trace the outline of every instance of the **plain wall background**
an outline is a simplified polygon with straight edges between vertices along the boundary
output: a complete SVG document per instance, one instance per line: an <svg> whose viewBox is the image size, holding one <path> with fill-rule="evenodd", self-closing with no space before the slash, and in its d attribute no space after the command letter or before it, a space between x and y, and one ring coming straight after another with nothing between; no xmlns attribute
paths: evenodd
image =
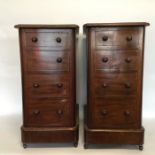
<svg viewBox="0 0 155 155"><path fill-rule="evenodd" d="M143 117L155 117L155 52L154 48L155 30L155 0L0 0L0 107L0 115L6 115L14 113L21 113L22 109L21 85L20 68L19 50L18 37L18 33L17 29L14 29L14 25L19 24L78 24L80 27L79 44L78 42L77 59L77 102L82 105L82 104L86 103L86 75L85 52L83 48L83 42L84 37L82 34L82 25L86 23L93 22L101 23L110 22L150 22L150 26L146 28L145 51L144 76L143 99Z"/></svg>

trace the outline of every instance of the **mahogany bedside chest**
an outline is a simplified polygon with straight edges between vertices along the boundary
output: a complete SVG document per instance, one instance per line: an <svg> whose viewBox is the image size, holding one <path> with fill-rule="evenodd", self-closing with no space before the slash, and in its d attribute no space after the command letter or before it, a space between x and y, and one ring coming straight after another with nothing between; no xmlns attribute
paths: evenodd
<svg viewBox="0 0 155 155"><path fill-rule="evenodd" d="M27 147L27 144L34 143L74 143L75 148L78 143L78 105L76 105L76 80L75 61L77 34L79 29L77 25L17 25L14 27L19 29L19 34L20 50L21 60L22 82L23 108L23 126L21 127L23 147Z"/></svg>
<svg viewBox="0 0 155 155"><path fill-rule="evenodd" d="M138 145L140 150L143 150L144 129L141 122L142 106L142 90L143 68L144 43L145 31L145 26L149 25L149 23L138 22L134 23L114 23L98 24L92 23L84 25L84 32L86 35L87 59L87 66L88 72L87 81L87 88L88 92L87 99L87 104L85 107L85 135L84 140L85 142L84 147L87 148L89 144L129 144Z"/></svg>

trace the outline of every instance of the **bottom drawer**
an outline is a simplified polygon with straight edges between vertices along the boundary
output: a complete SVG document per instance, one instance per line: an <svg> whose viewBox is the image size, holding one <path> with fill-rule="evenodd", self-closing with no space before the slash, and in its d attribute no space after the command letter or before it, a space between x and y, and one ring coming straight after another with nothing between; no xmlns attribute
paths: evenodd
<svg viewBox="0 0 155 155"><path fill-rule="evenodd" d="M91 127L94 128L106 128L104 129L112 128L116 129L135 128L139 128L140 126L140 119L141 115L140 112L140 108L137 103L135 98L128 99L125 103L124 100L125 100L124 98L120 99L109 98L108 100L107 99L102 99L101 98L96 100L97 104L96 102L92 107L92 110L90 115L91 119ZM108 101L106 102L106 100Z"/></svg>
<svg viewBox="0 0 155 155"><path fill-rule="evenodd" d="M69 100L65 99L34 99L31 101L30 99L28 104L27 105L24 116L25 116L25 126L31 126L39 127L50 126L55 127L66 126L70 126L74 125L74 116L73 107L71 108L69 103Z"/></svg>

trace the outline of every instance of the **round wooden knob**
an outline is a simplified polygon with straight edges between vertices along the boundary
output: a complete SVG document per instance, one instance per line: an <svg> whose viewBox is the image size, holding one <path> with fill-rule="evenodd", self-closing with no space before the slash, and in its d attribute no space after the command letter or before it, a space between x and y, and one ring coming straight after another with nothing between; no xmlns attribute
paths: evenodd
<svg viewBox="0 0 155 155"><path fill-rule="evenodd" d="M127 82L123 85L127 88L131 88L131 86L130 82Z"/></svg>
<svg viewBox="0 0 155 155"><path fill-rule="evenodd" d="M107 57L103 57L102 60L102 62L106 63L107 61L108 63L108 58Z"/></svg>
<svg viewBox="0 0 155 155"><path fill-rule="evenodd" d="M104 88L106 88L108 86L107 83L103 83L102 86Z"/></svg>
<svg viewBox="0 0 155 155"><path fill-rule="evenodd" d="M33 37L32 40L32 42L36 43L38 40L36 37Z"/></svg>
<svg viewBox="0 0 155 155"><path fill-rule="evenodd" d="M126 110L124 113L125 116L129 116L130 115L130 111Z"/></svg>
<svg viewBox="0 0 155 155"><path fill-rule="evenodd" d="M62 83L58 83L57 86L58 88L62 88L63 86L63 84Z"/></svg>
<svg viewBox="0 0 155 155"><path fill-rule="evenodd" d="M63 110L59 109L57 112L58 115L62 115L63 114Z"/></svg>
<svg viewBox="0 0 155 155"><path fill-rule="evenodd" d="M102 39L103 41L107 41L108 40L108 36L103 36Z"/></svg>
<svg viewBox="0 0 155 155"><path fill-rule="evenodd" d="M132 36L127 36L126 39L127 41L131 41L132 40Z"/></svg>
<svg viewBox="0 0 155 155"><path fill-rule="evenodd" d="M33 113L35 115L39 115L40 113L40 111L38 110L34 110Z"/></svg>
<svg viewBox="0 0 155 155"><path fill-rule="evenodd" d="M107 110L103 109L101 112L101 113L103 116L107 115Z"/></svg>
<svg viewBox="0 0 155 155"><path fill-rule="evenodd" d="M131 58L127 58L126 57L125 62L130 63L131 62Z"/></svg>
<svg viewBox="0 0 155 155"><path fill-rule="evenodd" d="M57 37L56 40L57 43L61 43L61 38L59 37Z"/></svg>
<svg viewBox="0 0 155 155"><path fill-rule="evenodd" d="M60 63L64 60L63 59L59 57L58 59L57 57L57 62Z"/></svg>
<svg viewBox="0 0 155 155"><path fill-rule="evenodd" d="M40 85L38 83L34 83L33 86L34 88L38 88Z"/></svg>

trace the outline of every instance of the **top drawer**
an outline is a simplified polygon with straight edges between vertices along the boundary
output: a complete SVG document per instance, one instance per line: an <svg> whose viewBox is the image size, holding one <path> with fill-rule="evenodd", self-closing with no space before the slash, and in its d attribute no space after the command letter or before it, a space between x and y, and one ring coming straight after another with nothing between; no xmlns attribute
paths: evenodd
<svg viewBox="0 0 155 155"><path fill-rule="evenodd" d="M142 28L96 28L95 31L95 47L98 49L132 49L138 49L140 45L141 47L142 37Z"/></svg>
<svg viewBox="0 0 155 155"><path fill-rule="evenodd" d="M24 29L22 35L23 33L23 37L22 41L24 42L24 47L26 47L28 49L44 49L46 50L50 49L57 50L71 49L72 41L73 41L72 36L72 30L66 29L47 29Z"/></svg>

